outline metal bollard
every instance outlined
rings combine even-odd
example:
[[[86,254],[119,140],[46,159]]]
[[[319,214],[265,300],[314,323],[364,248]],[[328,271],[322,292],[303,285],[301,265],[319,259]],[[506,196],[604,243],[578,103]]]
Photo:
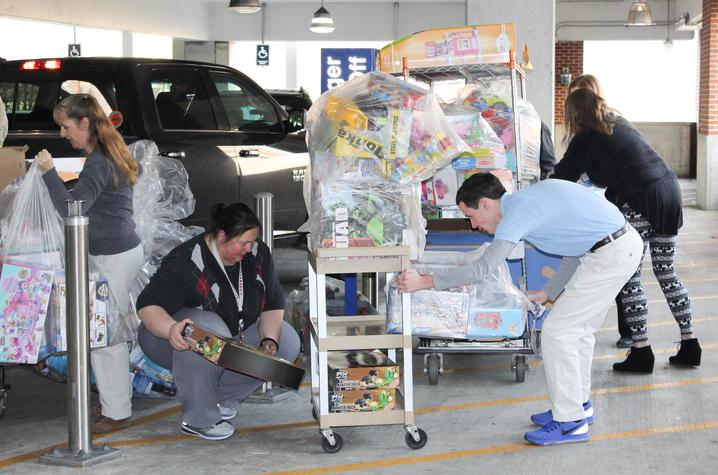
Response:
[[[82,215],[82,201],[67,201],[68,216],[65,220],[66,276],[66,301],[68,344],[68,426],[69,438],[68,449],[70,453],[90,452],[92,447],[90,420],[89,331],[89,312],[88,289],[89,285],[88,264],[88,234],[89,218]]]
[[[273,233],[274,229],[273,222],[273,194],[268,192],[261,192],[254,195],[255,203],[255,210],[262,227],[262,240],[269,248],[270,252],[273,252]]]
[[[269,248],[270,252],[273,252],[273,233],[274,229],[273,222],[273,194],[268,192],[261,192],[254,195],[255,203],[255,211],[260,221],[262,229],[262,240]],[[259,392],[252,395],[247,399],[247,402],[264,403],[272,403],[279,399],[288,396],[288,391],[274,390],[271,382],[264,382]]]
[[[90,393],[89,312],[88,237],[89,218],[81,214],[83,201],[67,201],[68,216],[64,219],[65,241],[65,275],[68,348],[68,447],[66,451],[61,448],[55,448],[51,453],[42,455],[39,460],[47,464],[76,467],[85,467],[102,461],[121,457],[121,452],[106,445],[100,448],[93,449],[90,421]]]

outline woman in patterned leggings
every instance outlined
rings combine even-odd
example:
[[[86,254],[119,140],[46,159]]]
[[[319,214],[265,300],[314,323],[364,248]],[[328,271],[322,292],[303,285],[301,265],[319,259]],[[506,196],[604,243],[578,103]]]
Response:
[[[644,239],[644,251],[650,248],[654,272],[680,329],[681,343],[678,353],[668,359],[671,364],[681,366],[699,366],[701,357],[701,348],[691,326],[690,302],[686,290],[675,274],[673,264],[678,230],[682,224],[682,209],[680,188],[675,174],[634,127],[614,110],[608,108],[603,98],[590,89],[580,88],[572,91],[566,99],[564,113],[567,136],[570,141],[563,158],[554,169],[553,177],[575,181],[585,172],[596,186],[606,187],[605,197],[617,206]],[[655,359],[647,338],[647,302],[641,283],[641,265],[616,298],[619,314],[631,329],[632,345],[625,361],[613,364],[614,371],[652,373]]]

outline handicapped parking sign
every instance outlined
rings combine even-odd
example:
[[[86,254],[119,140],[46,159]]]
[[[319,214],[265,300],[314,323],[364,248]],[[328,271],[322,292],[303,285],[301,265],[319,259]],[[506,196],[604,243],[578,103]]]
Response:
[[[262,44],[260,45],[256,45],[257,50],[256,51],[256,65],[261,66],[265,66],[269,65],[269,45]]]
[[[81,55],[81,45],[79,44],[68,44],[68,56],[71,57],[80,57]]]

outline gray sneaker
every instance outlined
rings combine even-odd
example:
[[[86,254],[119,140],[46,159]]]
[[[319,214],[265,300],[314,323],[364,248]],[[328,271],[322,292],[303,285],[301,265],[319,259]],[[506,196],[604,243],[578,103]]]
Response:
[[[229,420],[234,418],[237,416],[239,403],[233,401],[229,401],[225,403],[227,405],[217,404],[222,420]]]
[[[199,428],[188,425],[183,422],[181,428],[182,432],[188,435],[197,436],[207,440],[212,440],[214,441],[227,439],[232,436],[235,430],[234,426],[230,423],[224,420],[223,420],[211,426],[204,428]]]

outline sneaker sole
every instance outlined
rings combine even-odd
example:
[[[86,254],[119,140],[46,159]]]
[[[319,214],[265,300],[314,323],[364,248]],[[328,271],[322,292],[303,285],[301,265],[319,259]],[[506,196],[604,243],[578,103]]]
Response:
[[[235,433],[233,432],[225,436],[208,436],[204,434],[194,431],[188,427],[182,426],[181,430],[184,434],[192,436],[199,437],[206,440],[216,441],[220,440],[224,440],[230,437]]]
[[[221,419],[224,420],[229,420],[233,419],[238,415],[238,411],[236,409],[231,415],[227,414],[228,415],[222,415],[221,413]]]
[[[534,445],[541,446],[558,445],[570,443],[577,443],[586,442],[590,441],[590,437],[582,438],[575,438],[557,441],[534,441],[525,436],[525,440],[530,443]]]

